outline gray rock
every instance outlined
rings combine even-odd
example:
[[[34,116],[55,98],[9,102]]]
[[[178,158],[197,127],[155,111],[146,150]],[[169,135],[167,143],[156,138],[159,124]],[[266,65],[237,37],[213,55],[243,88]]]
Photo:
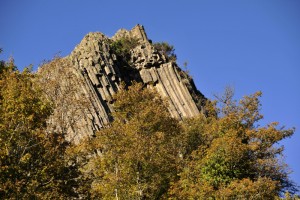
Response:
[[[80,43],[69,56],[65,57],[61,65],[55,65],[51,67],[51,63],[44,65],[39,72],[45,84],[51,84],[45,77],[50,75],[52,79],[60,82],[58,86],[62,92],[57,95],[56,99],[64,98],[64,96],[74,96],[69,100],[67,108],[63,104],[58,104],[53,115],[49,121],[49,127],[53,130],[66,131],[68,135],[68,139],[77,143],[85,137],[94,135],[96,131],[106,126],[112,120],[109,116],[113,109],[113,96],[118,90],[119,86],[122,81],[128,84],[132,81],[141,82],[149,87],[156,89],[160,95],[169,101],[169,109],[171,116],[180,119],[191,117],[198,115],[203,109],[202,107],[206,99],[196,88],[193,82],[185,72],[181,70],[175,62],[169,62],[167,58],[158,52],[149,41],[143,26],[137,25],[131,30],[120,29],[112,38],[108,38],[103,34],[98,32],[87,34]],[[127,62],[112,53],[109,46],[111,40],[115,41],[123,37],[137,38],[140,44],[130,51],[131,59]],[[60,123],[59,118],[62,114],[66,116],[64,124]],[[70,86],[73,93],[64,89],[64,85]],[[55,88],[49,87],[47,93],[53,93]],[[73,76],[69,79],[63,71],[66,71]]]

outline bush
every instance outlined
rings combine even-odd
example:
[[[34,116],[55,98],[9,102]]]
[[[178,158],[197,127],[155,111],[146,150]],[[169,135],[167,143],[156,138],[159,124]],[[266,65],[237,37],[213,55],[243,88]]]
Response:
[[[175,55],[175,50],[174,46],[169,44],[166,42],[158,42],[153,44],[154,48],[160,53],[164,55],[171,61],[176,61],[177,57],[176,53]]]
[[[110,43],[110,47],[111,51],[117,55],[118,56],[125,58],[125,60],[129,60],[130,58],[130,50],[134,49],[135,47],[139,45],[139,42],[137,38],[122,37],[122,38],[115,41],[113,41]]]

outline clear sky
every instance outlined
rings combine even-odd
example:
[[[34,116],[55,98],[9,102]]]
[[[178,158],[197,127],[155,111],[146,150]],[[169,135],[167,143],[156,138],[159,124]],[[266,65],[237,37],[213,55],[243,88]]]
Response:
[[[228,84],[235,88],[236,98],[251,94],[259,90],[263,92],[262,103],[262,112],[265,117],[261,124],[278,121],[287,127],[296,127],[296,132],[292,138],[279,143],[285,145],[286,161],[294,172],[290,176],[300,186],[300,58],[300,0],[166,0],[162,1],[156,0],[147,1],[129,0],[70,0],[0,0],[0,46],[4,51],[0,58],[5,60],[12,55],[20,69],[32,63],[35,67],[45,59],[50,59],[60,51],[62,56],[68,55],[88,32],[100,31],[111,37],[120,28],[130,29],[138,23],[144,25],[149,38],[154,41],[166,41],[175,46],[179,65],[186,61],[188,62],[188,68],[199,90],[210,99],[215,94],[220,94]]]

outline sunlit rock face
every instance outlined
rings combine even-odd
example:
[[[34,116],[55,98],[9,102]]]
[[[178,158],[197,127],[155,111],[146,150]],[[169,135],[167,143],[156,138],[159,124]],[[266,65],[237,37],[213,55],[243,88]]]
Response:
[[[49,84],[49,80],[56,81],[60,84],[54,87],[45,87],[48,94],[54,94],[54,90],[60,90],[54,100],[63,102],[57,104],[54,112],[49,121],[49,128],[52,131],[67,131],[68,139],[77,143],[84,137],[91,136],[97,131],[106,126],[109,122],[113,120],[110,114],[113,112],[113,95],[119,91],[122,82],[129,86],[133,81],[142,83],[147,87],[155,89],[164,98],[169,102],[169,110],[172,117],[180,119],[196,116],[203,111],[203,106],[206,100],[204,96],[197,90],[192,79],[183,71],[178,66],[175,61],[170,61],[166,56],[159,53],[149,41],[143,26],[137,25],[131,30],[120,29],[114,36],[110,38],[99,32],[92,33],[88,33],[78,45],[74,49],[69,56],[62,58],[60,62],[46,64],[39,69],[38,73],[40,73],[45,86]],[[129,58],[123,58],[115,54],[110,47],[111,43],[123,37],[132,38],[136,38],[139,44],[134,49],[130,50],[130,54]]]

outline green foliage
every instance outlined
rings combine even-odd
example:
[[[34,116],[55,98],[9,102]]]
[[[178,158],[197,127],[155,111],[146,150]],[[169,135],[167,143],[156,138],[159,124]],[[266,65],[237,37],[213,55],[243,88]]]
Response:
[[[75,179],[77,175],[76,167],[72,166],[72,161],[64,158],[64,154],[67,144],[64,139],[63,135],[56,133],[46,133],[44,130],[46,126],[46,121],[48,117],[52,112],[51,103],[44,98],[42,92],[34,81],[34,76],[27,68],[22,72],[17,71],[12,59],[10,62],[1,65],[0,82],[0,181],[0,196],[5,199],[66,199],[72,196],[76,197],[77,195],[74,190],[76,186]]]
[[[173,45],[171,45],[166,42],[156,42],[158,43],[154,43],[153,45],[156,50],[167,58],[171,61],[174,61],[175,62],[177,58],[177,55],[175,54],[175,50]]]
[[[137,38],[129,37],[123,37],[119,39],[111,42],[110,44],[110,48],[116,55],[121,57],[125,59],[126,61],[130,60],[130,51],[135,48],[135,47],[139,45],[139,42]]]
[[[263,116],[259,113],[260,105],[259,98],[262,94],[258,92],[253,95],[244,97],[238,104],[232,98],[232,92],[226,91],[225,95],[218,100],[224,104],[218,108],[215,102],[208,102],[206,109],[208,113],[217,113],[217,115],[210,114],[206,117],[199,117],[187,120],[184,124],[186,134],[185,142],[189,148],[187,152],[192,152],[186,160],[185,165],[180,175],[179,181],[175,183],[169,193],[174,199],[210,199],[273,199],[286,189],[293,191],[296,188],[288,178],[288,173],[283,162],[279,159],[282,154],[283,148],[274,146],[275,143],[293,134],[294,129],[285,130],[277,127],[278,123],[272,123],[264,127],[258,128],[256,125]]]

